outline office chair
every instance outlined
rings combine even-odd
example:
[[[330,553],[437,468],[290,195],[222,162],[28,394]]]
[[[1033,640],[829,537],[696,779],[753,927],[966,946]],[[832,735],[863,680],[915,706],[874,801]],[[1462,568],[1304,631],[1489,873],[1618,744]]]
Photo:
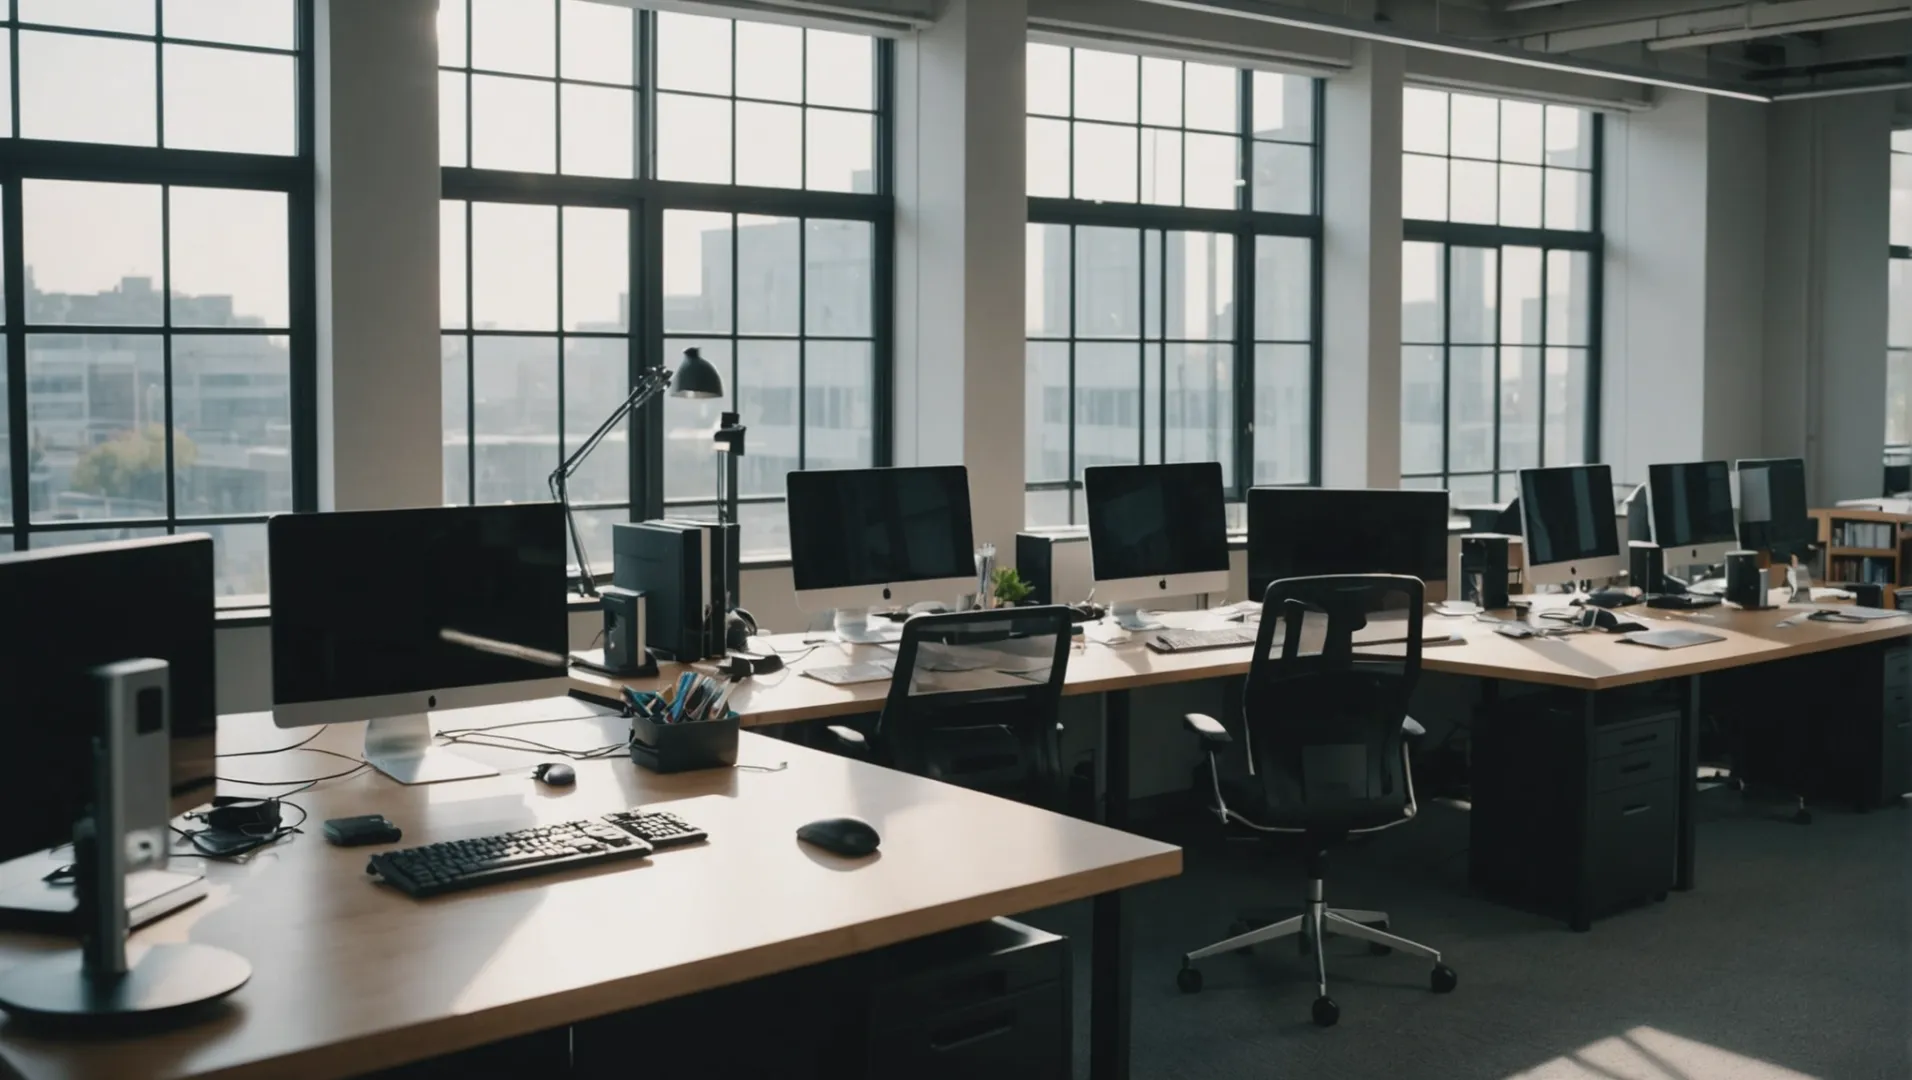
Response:
[[[1071,643],[1071,612],[1066,606],[1052,605],[915,616],[905,623],[886,703],[870,737],[843,725],[827,729],[847,752],[888,767],[1038,805],[1057,806],[1064,796],[1057,741],[1058,709]]]
[[[1339,1008],[1329,995],[1322,943],[1327,934],[1366,940],[1376,952],[1399,951],[1434,961],[1429,984],[1439,994],[1454,990],[1458,978],[1436,949],[1387,933],[1386,913],[1328,908],[1323,900],[1327,848],[1351,837],[1394,827],[1414,818],[1417,808],[1404,736],[1423,731],[1405,712],[1421,668],[1423,585],[1417,578],[1393,575],[1338,575],[1278,580],[1267,588],[1255,652],[1243,691],[1243,741],[1249,772],[1249,790],[1231,807],[1224,798],[1216,754],[1235,740],[1223,726],[1208,716],[1190,713],[1185,722],[1205,743],[1214,790],[1213,812],[1224,825],[1234,821],[1264,835],[1295,834],[1305,838],[1308,883],[1303,914],[1250,930],[1244,921],[1231,938],[1186,954],[1177,984],[1184,992],[1199,992],[1203,983],[1197,960],[1299,935],[1304,949],[1312,942],[1320,992],[1312,1007],[1315,1024],[1326,1027],[1339,1020]],[[1371,612],[1399,612],[1407,640],[1401,657],[1355,653],[1354,634],[1367,625]],[[1284,628],[1279,653],[1273,651],[1276,626]]]

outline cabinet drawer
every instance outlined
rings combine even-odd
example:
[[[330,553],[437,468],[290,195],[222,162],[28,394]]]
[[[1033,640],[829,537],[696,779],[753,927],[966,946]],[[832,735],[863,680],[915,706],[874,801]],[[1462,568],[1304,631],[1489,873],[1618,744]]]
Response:
[[[1884,683],[1889,690],[1896,688],[1903,689],[1912,681],[1912,650],[1902,647],[1895,647],[1885,650],[1883,658]]]
[[[1662,745],[1597,759],[1593,764],[1593,789],[1596,793],[1609,791],[1626,786],[1662,780],[1671,776],[1674,771],[1675,756],[1670,746]]]
[[[1602,907],[1667,891],[1673,885],[1677,847],[1675,783],[1670,779],[1633,785],[1596,794],[1590,831],[1591,885]]]
[[[1649,751],[1674,753],[1677,731],[1677,717],[1667,716],[1642,723],[1630,724],[1595,732],[1594,757],[1599,758]]]

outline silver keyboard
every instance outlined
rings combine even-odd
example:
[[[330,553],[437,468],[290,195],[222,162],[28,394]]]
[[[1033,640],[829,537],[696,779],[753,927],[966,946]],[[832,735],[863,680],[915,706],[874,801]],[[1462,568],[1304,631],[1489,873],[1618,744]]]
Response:
[[[1254,645],[1259,629],[1245,626],[1202,630],[1170,629],[1157,632],[1146,641],[1149,647],[1159,652],[1169,653]]]

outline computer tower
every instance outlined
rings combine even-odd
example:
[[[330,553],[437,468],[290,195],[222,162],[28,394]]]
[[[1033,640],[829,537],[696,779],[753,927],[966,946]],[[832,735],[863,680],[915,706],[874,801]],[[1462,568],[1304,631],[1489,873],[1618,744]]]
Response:
[[[1037,604],[1068,604],[1086,600],[1094,585],[1087,532],[1049,533],[1022,532],[1016,537],[1015,566],[1023,580],[1032,586],[1031,601]]]
[[[1629,584],[1639,588],[1649,594],[1658,594],[1664,590],[1664,562],[1662,550],[1651,541],[1633,540],[1629,542]]]
[[[636,523],[618,523],[613,526],[614,550],[613,580],[617,587],[645,594],[645,637],[648,647],[665,658],[688,662],[704,659],[709,641],[707,620],[711,580],[705,568],[704,552],[709,539],[702,529],[657,521]]]

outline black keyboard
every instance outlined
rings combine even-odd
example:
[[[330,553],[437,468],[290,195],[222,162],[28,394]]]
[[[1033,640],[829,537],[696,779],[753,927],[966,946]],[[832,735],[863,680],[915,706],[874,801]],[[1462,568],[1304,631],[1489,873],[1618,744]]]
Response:
[[[490,836],[432,844],[376,854],[367,865],[367,872],[416,899],[588,866],[642,859],[658,848],[705,840],[706,833],[668,813],[634,810],[588,819],[524,829]]]
[[[1697,610],[1719,605],[1722,601],[1720,597],[1689,593],[1687,594],[1669,594],[1649,596],[1646,603],[1650,609]]]
[[[635,809],[604,815],[606,820],[658,849],[664,849],[707,840],[707,833],[668,812]]]

